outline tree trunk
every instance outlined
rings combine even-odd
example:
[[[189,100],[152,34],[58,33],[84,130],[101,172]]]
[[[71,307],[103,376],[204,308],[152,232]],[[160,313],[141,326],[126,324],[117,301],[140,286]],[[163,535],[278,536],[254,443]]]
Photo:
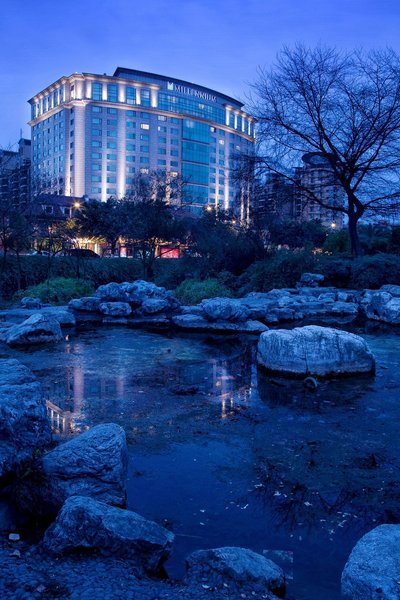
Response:
[[[350,240],[351,248],[351,252],[353,257],[357,257],[361,255],[361,247],[357,228],[358,222],[365,210],[359,202],[353,192],[349,190],[348,195],[348,229]]]

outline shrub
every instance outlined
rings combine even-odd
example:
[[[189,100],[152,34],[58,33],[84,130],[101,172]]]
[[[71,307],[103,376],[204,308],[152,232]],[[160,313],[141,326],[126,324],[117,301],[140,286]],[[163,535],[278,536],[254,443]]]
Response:
[[[366,256],[353,260],[351,279],[349,285],[357,289],[376,289],[386,284],[391,284],[400,285],[400,261],[398,256],[387,254],[379,254],[372,256]]]
[[[14,299],[18,300],[25,296],[38,298],[44,303],[49,303],[58,305],[62,305],[68,303],[73,298],[93,295],[94,291],[93,285],[88,280],[57,277],[48,280],[37,285],[29,287],[25,290],[21,290],[14,295]]]
[[[232,297],[233,293],[227,286],[215,279],[195,280],[197,279],[187,279],[178,286],[175,291],[175,295],[183,304],[193,305],[197,304],[203,300],[203,299],[217,297]]]
[[[303,272],[313,271],[316,263],[316,260],[313,254],[305,252],[282,251],[278,251],[262,261],[258,261],[249,267],[246,272],[239,277],[240,294],[245,294],[254,291],[261,292],[265,292],[275,288],[292,287],[298,282]]]

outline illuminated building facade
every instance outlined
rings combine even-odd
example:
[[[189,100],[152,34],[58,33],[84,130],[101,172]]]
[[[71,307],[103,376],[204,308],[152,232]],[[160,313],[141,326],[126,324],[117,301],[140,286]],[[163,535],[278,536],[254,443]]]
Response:
[[[117,68],[114,75],[74,74],[68,77],[62,77],[29,100],[31,107],[32,149],[32,184],[42,191],[78,197],[86,196],[104,201],[110,196],[121,198],[132,193],[136,174],[163,171],[173,177],[180,175],[185,182],[182,203],[196,213],[209,204],[222,209],[231,209],[240,194],[233,173],[235,156],[254,152],[254,118],[242,110],[242,104],[234,99],[204,87],[176,79],[135,70]]]

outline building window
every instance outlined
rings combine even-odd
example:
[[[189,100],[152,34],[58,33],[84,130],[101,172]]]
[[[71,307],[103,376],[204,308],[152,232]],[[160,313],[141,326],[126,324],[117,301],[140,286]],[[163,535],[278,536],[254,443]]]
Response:
[[[107,159],[110,160],[117,160],[117,155],[115,154],[107,154]]]
[[[167,127],[165,126],[160,126],[160,124],[157,128],[159,132],[165,132],[167,131]]]
[[[100,124],[102,123],[102,119],[97,117],[92,117],[92,124]]]
[[[147,145],[141,145],[140,148],[140,152],[148,153],[149,151],[149,146]]]
[[[96,106],[92,106],[92,112],[97,113],[101,113],[102,111],[102,107]]]
[[[101,165],[99,164],[92,164],[92,171],[97,171],[101,170]]]
[[[116,183],[116,176],[107,176],[107,183]]]
[[[126,112],[126,116],[129,117],[135,117],[136,115],[136,111],[131,110],[127,110]]]
[[[91,157],[93,159],[100,159],[102,158],[102,154],[97,152],[92,152]],[[73,158],[73,155],[72,156]]]
[[[135,139],[136,137],[137,136],[133,133],[127,133],[126,136],[127,139]]]
[[[129,151],[135,151],[136,149],[136,148],[135,144],[129,143],[127,143],[126,146],[126,150]]]
[[[140,92],[141,101],[141,105],[145,107],[150,107],[150,90],[146,89],[141,89]]]
[[[149,139],[149,134],[140,134],[140,140],[143,141],[148,141]]]
[[[116,172],[116,165],[112,164],[109,164],[107,167],[107,171],[114,172]]]
[[[112,195],[116,195],[116,188],[107,188],[106,191],[107,194]]]
[[[161,136],[158,136],[158,143],[166,144],[166,138]]]
[[[99,175],[92,175],[91,177],[91,181],[94,182],[101,182],[101,176]]]
[[[126,123],[126,127],[129,128],[136,128],[136,123],[131,121],[127,121]]]
[[[93,82],[92,87],[92,99],[94,100],[101,101],[102,99],[102,84],[97,82]]]
[[[135,160],[135,156],[126,156],[126,161],[129,162],[135,162],[136,158]]]
[[[117,114],[117,109],[115,108],[107,108],[107,113],[110,114]]]
[[[150,128],[149,124],[145,123],[141,123],[140,126],[141,129],[145,130],[149,130]]]
[[[148,164],[149,162],[149,157],[140,157],[140,163],[144,164]]]
[[[166,165],[166,160],[164,159],[158,159],[157,162],[157,164],[161,166]]]
[[[117,119],[107,119],[107,125],[112,126],[117,126]],[[101,120],[100,121],[101,123]]]
[[[101,188],[99,187],[92,187],[91,189],[91,193],[96,193],[100,194],[101,192]]]
[[[131,87],[127,87],[126,90],[126,103],[131,105],[136,104],[136,89]]]
[[[113,131],[107,131],[107,136],[110,137],[117,137],[117,131],[115,130],[111,130]]]
[[[102,135],[102,131],[98,129],[92,129],[92,136],[100,136]]]
[[[161,147],[159,147],[158,150],[158,154],[162,155],[166,155],[166,149]]]
[[[107,144],[107,148],[112,149],[116,149],[117,147],[117,146],[116,142],[108,142]]]
[[[167,117],[163,115],[158,115],[158,120],[161,121],[166,121],[167,119]]]
[[[107,84],[107,98],[109,102],[117,102],[118,92],[118,86],[115,84]]]

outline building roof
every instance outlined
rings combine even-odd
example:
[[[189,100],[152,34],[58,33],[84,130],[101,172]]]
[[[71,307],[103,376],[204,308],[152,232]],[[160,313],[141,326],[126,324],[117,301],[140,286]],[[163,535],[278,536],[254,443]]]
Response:
[[[233,104],[241,108],[243,103],[234,98],[207,87],[199,85],[196,83],[178,79],[176,78],[138,70],[120,67],[117,67],[113,75],[115,77],[119,77],[123,78],[124,73],[141,78],[157,79],[162,81],[175,83],[179,85],[188,86],[194,86],[204,92],[213,94],[225,99],[229,104]]]

